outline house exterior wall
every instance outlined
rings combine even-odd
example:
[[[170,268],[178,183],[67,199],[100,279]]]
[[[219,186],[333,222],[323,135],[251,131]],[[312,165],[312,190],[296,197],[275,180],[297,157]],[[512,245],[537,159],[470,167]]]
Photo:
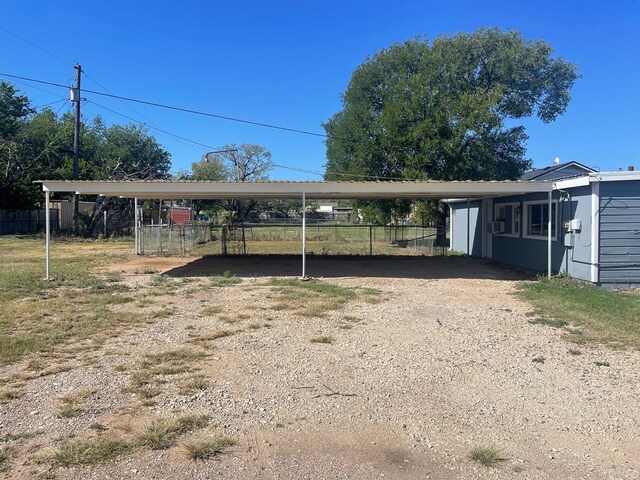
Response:
[[[600,256],[599,261],[600,283],[605,286],[621,286],[640,285],[640,181],[612,181],[600,183],[600,231],[599,238]]]
[[[591,235],[593,214],[591,206],[591,197],[593,189],[593,184],[588,186],[566,189],[568,197],[563,198],[559,212],[561,216],[560,225],[572,219],[578,219],[582,221],[582,229],[574,234],[574,247],[565,249],[560,271],[565,273],[574,278],[590,281],[591,257],[592,239]]]
[[[536,239],[523,237],[525,226],[523,222],[524,216],[521,212],[520,219],[520,231],[517,236],[493,234],[492,243],[492,259],[499,262],[517,266],[535,271],[547,271],[547,236]],[[525,202],[540,201],[545,201],[545,210],[548,199],[547,194],[535,194],[494,198],[494,206],[504,204],[517,204],[522,211]],[[559,272],[562,266],[564,250],[562,239],[562,229],[558,228],[557,239],[552,241],[552,268],[553,272]],[[557,228],[562,226],[562,205],[559,206],[557,217]],[[559,192],[553,192],[553,200],[558,201],[560,196]]]
[[[464,253],[469,252],[473,256],[482,256],[482,202],[477,200],[469,201],[469,224],[471,231],[471,236],[467,235],[467,201],[450,203],[452,216],[450,228],[451,232],[451,250]]]

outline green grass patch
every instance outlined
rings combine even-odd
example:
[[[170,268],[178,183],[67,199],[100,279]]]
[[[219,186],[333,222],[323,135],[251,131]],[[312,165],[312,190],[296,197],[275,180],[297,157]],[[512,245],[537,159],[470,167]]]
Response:
[[[494,447],[483,447],[479,446],[473,448],[469,454],[470,459],[479,463],[484,466],[494,466],[501,462],[506,460],[503,454],[502,450],[498,449]]]
[[[216,287],[222,287],[234,285],[241,283],[242,279],[234,275],[232,275],[230,271],[226,271],[220,276],[215,276],[211,277],[211,284]]]
[[[616,347],[640,348],[640,295],[606,290],[572,279],[560,277],[552,279],[540,278],[534,282],[523,284],[518,295],[534,307],[537,319],[529,322],[543,324],[565,329],[570,339],[582,343],[605,344]],[[585,327],[580,329],[566,328],[570,326]]]
[[[0,366],[15,362],[32,353],[49,352],[73,339],[79,343],[86,339],[97,345],[131,327],[148,321],[147,315],[137,312],[112,310],[113,306],[130,303],[134,298],[121,294],[130,290],[126,285],[119,283],[122,278],[120,273],[94,274],[97,268],[127,257],[130,250],[130,242],[109,242],[53,240],[51,251],[52,255],[51,272],[53,280],[44,281],[44,240],[36,236],[22,237],[0,238],[0,303],[3,307],[0,311]]]

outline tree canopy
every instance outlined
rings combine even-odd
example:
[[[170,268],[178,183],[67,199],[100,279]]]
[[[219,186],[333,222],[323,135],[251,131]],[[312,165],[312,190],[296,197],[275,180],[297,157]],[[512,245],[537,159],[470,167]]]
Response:
[[[493,29],[480,29],[473,33],[437,37],[431,42],[425,38],[418,38],[380,50],[356,69],[342,98],[343,108],[323,125],[329,138],[326,142],[328,160],[325,178],[334,180],[378,178],[460,180],[518,179],[532,164],[526,157],[526,134],[523,126],[515,125],[517,120],[535,115],[546,124],[565,112],[570,100],[570,91],[578,75],[576,65],[552,56],[553,48],[544,41],[527,41],[518,32]]]

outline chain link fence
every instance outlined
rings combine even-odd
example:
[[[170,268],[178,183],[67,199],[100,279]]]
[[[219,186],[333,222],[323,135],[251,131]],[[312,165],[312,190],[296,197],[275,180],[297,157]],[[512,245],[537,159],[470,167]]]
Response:
[[[278,225],[266,224],[220,225],[205,223],[190,223],[179,225],[145,225],[140,230],[141,254],[244,255],[293,255],[301,253],[302,243],[302,226],[298,224],[282,224]],[[308,254],[323,255],[446,255],[446,232],[443,226],[414,226],[410,225],[388,226],[366,225],[324,224],[315,224],[306,226],[306,250]]]
[[[183,255],[194,253],[197,247],[207,244],[211,245],[216,242],[213,236],[214,228],[208,223],[188,223],[170,225],[166,224],[146,225],[142,226],[139,231],[140,254],[152,254]]]

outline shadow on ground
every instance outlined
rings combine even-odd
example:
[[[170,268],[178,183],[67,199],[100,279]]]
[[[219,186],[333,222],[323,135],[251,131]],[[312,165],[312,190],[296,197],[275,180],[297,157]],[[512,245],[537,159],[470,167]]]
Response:
[[[349,256],[307,256],[307,277],[366,277],[436,279],[451,278],[521,280],[533,279],[533,274],[483,260],[464,257],[406,257],[384,256],[369,257]],[[278,276],[300,276],[302,267],[301,256],[257,255],[253,256],[204,256],[184,265],[172,268],[163,274],[176,277],[213,276],[228,271],[235,275],[245,277]]]

